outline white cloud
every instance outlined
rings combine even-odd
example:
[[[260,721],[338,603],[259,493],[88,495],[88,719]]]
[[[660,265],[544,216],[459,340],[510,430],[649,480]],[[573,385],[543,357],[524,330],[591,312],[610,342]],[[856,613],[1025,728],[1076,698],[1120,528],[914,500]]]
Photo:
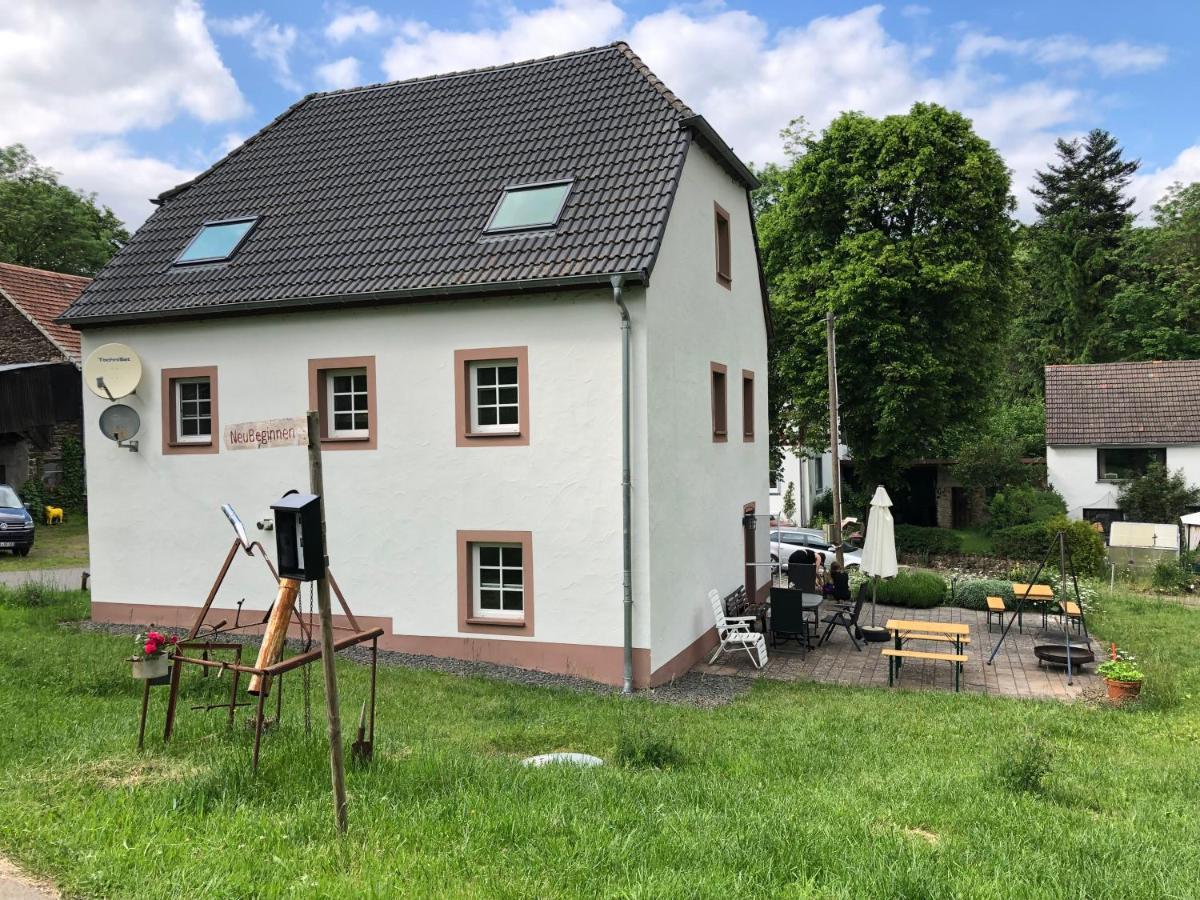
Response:
[[[121,0],[100,4],[79,0],[50,4],[33,0],[8,0],[0,27],[0,144],[24,142],[43,164],[61,171],[67,184],[93,193],[135,227],[152,209],[145,199],[195,174],[186,168],[135,152],[121,136],[134,130],[159,128],[183,115],[208,123],[229,121],[248,113],[249,107],[213,42],[201,7],[195,0],[155,3]]]
[[[290,60],[290,55],[295,46],[298,35],[296,26],[275,24],[262,11],[231,19],[214,20],[213,25],[217,32],[241,38],[249,44],[255,56],[271,65],[276,81],[287,90],[300,91],[301,86],[292,75]]]
[[[350,56],[317,67],[317,75],[324,86],[329,89],[337,89],[358,86],[362,81],[360,71],[360,64],[357,58]]]
[[[615,35],[625,16],[613,0],[554,0],[551,5],[527,12],[506,6],[500,27],[470,32],[437,29],[424,22],[408,21],[401,24],[400,32],[384,55],[383,66],[389,78],[397,79],[481,67],[560,53],[607,42]]]
[[[1162,46],[1141,45],[1123,41],[1104,44],[1092,44],[1081,38],[1069,35],[1061,35],[1044,38],[1016,40],[972,31],[964,37],[957,49],[957,59],[962,63],[969,63],[997,54],[1007,54],[1028,58],[1042,65],[1057,65],[1075,63],[1090,63],[1103,75],[1114,75],[1149,71],[1161,67],[1168,59],[1167,50]]]
[[[341,13],[335,16],[325,28],[325,36],[334,43],[342,43],[360,34],[365,35],[371,35],[376,34],[384,28],[384,20],[375,10],[365,7],[359,7]]]
[[[908,4],[901,9],[901,15],[907,18],[915,18],[927,16],[932,13],[932,9],[927,6],[919,4]]]
[[[1195,144],[1182,151],[1169,165],[1138,173],[1131,182],[1131,189],[1137,199],[1134,210],[1138,212],[1142,223],[1150,220],[1150,207],[1163,198],[1169,186],[1177,182],[1185,184],[1200,181],[1200,144]]]

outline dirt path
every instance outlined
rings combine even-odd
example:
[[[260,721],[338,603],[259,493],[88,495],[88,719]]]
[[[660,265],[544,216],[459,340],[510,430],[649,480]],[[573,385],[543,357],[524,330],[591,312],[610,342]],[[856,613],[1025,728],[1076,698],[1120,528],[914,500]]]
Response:
[[[0,855],[0,900],[58,900],[60,895],[51,884],[28,876],[4,857]]]

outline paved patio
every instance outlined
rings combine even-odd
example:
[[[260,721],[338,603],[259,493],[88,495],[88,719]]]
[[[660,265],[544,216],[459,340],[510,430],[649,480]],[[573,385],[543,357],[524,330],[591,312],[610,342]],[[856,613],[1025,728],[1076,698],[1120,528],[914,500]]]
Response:
[[[1001,633],[995,624],[989,634],[984,613],[950,607],[919,610],[878,605],[875,621],[881,625],[891,618],[968,624],[971,642],[965,651],[968,658],[962,677],[962,690],[1018,698],[1049,699],[1069,701],[1103,692],[1103,681],[1094,675],[1094,663],[1078,673],[1070,687],[1063,669],[1041,666],[1032,651],[1035,643],[1047,642],[1041,630],[1041,614],[1026,610],[1024,634],[1018,633],[1015,623],[992,665],[984,665]],[[880,650],[890,644],[860,644],[862,652],[855,651],[844,629],[838,629],[825,644],[804,654],[796,641],[771,647],[768,639],[768,666],[761,671],[754,668],[745,652],[724,653],[713,666],[704,661],[692,670],[707,674],[792,681],[804,680],[845,685],[887,687],[888,665]],[[954,672],[949,662],[908,659],[895,689],[954,691]],[[913,644],[911,648],[947,653],[947,645]],[[870,623],[870,604],[862,610],[861,623]],[[1093,639],[1093,651],[1099,654],[1101,646]],[[1051,631],[1056,630],[1056,618],[1050,618]],[[827,603],[822,606],[822,618],[826,613]]]

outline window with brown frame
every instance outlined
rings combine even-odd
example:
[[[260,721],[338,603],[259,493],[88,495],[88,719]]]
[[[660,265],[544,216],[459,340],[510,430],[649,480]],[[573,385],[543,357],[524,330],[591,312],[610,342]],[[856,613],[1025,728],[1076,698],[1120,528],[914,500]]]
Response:
[[[161,377],[162,429],[162,451],[164,455],[218,453],[220,434],[218,413],[217,368],[213,366],[162,369]]]
[[[732,277],[731,270],[731,227],[729,213],[718,204],[714,204],[715,257],[716,263],[716,282],[726,288],[731,288]]]
[[[712,436],[714,442],[727,442],[727,366],[714,362],[710,364],[711,382]]]
[[[460,530],[457,534],[459,631],[512,635],[532,636],[534,632],[534,602],[532,533],[527,531],[494,531]]]
[[[754,405],[754,373],[749,370],[742,370],[742,404],[743,438],[744,442],[753,442],[755,438],[754,416],[755,412]]]
[[[309,407],[319,410],[322,447],[326,449],[375,449],[377,445],[377,429],[378,409],[376,397],[375,356],[309,359]]]
[[[523,346],[455,350],[454,355],[456,446],[528,446],[530,434],[528,348]]]

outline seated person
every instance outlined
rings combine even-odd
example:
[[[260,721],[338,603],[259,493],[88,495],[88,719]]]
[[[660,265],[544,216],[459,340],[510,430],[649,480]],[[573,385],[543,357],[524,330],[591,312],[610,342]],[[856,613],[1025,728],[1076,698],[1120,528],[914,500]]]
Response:
[[[843,566],[835,561],[830,566],[828,578],[825,585],[825,593],[835,601],[841,603],[849,603],[851,599],[851,592],[848,575]]]

